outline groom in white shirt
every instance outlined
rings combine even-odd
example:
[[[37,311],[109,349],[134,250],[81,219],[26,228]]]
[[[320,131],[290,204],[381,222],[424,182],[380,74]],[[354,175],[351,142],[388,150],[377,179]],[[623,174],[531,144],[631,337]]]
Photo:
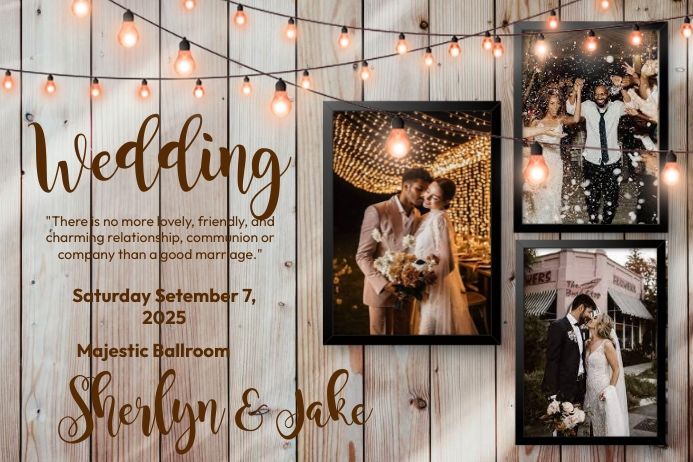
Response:
[[[626,115],[626,107],[631,107],[631,99],[627,92],[622,91],[623,101],[609,101],[609,88],[601,84],[594,87],[594,101],[588,100],[581,103],[572,94],[566,102],[566,113],[574,114],[576,104],[581,104],[581,115],[586,121],[586,140],[583,152],[583,176],[587,184],[585,188],[587,213],[591,224],[611,224],[615,216],[619,201],[620,191],[622,155],[618,141],[618,127],[621,117]],[[575,82],[583,80],[578,78]]]

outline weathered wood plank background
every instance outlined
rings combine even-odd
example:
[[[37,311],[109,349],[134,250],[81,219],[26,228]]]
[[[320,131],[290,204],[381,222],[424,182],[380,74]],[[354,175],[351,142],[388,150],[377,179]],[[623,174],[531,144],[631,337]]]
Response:
[[[691,332],[689,295],[692,289],[689,219],[693,214],[692,180],[671,190],[669,234],[514,234],[512,230],[512,142],[503,142],[503,278],[502,346],[322,347],[322,213],[322,97],[289,89],[295,99],[294,112],[283,121],[272,117],[267,106],[274,82],[253,77],[254,97],[241,97],[238,78],[206,81],[207,96],[199,101],[191,97],[192,82],[149,81],[154,95],[146,102],[134,98],[135,82],[102,79],[104,96],[90,103],[87,79],[58,78],[59,92],[49,100],[41,91],[45,76],[14,74],[20,91],[0,94],[0,132],[5,147],[0,155],[0,259],[4,269],[0,284],[0,313],[4,325],[1,367],[0,460],[174,460],[177,434],[145,436],[128,426],[114,439],[99,425],[89,443],[68,446],[57,438],[56,421],[74,409],[65,385],[73,375],[113,371],[112,392],[121,399],[151,401],[158,374],[170,367],[177,369],[176,395],[186,400],[214,398],[228,410],[220,435],[203,430],[187,460],[391,460],[690,461]],[[518,238],[574,239],[625,238],[665,238],[669,240],[668,447],[519,447],[514,444],[515,349],[514,240]],[[169,173],[164,175],[159,188],[142,194],[127,174],[104,183],[83,181],[74,193],[42,193],[35,180],[33,120],[42,123],[50,150],[71,146],[75,133],[86,133],[94,150],[113,149],[135,136],[141,120],[150,113],[161,113],[160,143],[173,138],[189,115],[200,113],[216,145],[268,146],[293,164],[285,176],[274,232],[281,240],[254,264],[217,263],[67,263],[57,261],[43,237],[52,227],[45,216],[61,214],[71,216],[239,215],[248,219],[246,203],[232,183],[212,182],[182,194]],[[179,40],[138,20],[141,42],[134,50],[124,50],[114,42],[123,11],[106,0],[94,0],[91,21],[78,21],[69,14],[69,1],[7,0],[0,2],[0,66],[30,70],[128,76],[168,77]],[[194,13],[185,13],[174,0],[121,1],[134,11],[212,49],[266,71],[363,59],[393,50],[393,36],[373,32],[353,33],[350,49],[338,49],[334,28],[300,23],[296,45],[280,39],[285,20],[249,10],[250,26],[239,31],[229,21],[236,7],[219,0],[199,0]],[[504,134],[511,134],[514,115],[512,38],[505,38],[506,55],[496,62],[482,52],[477,40],[462,40],[462,59],[452,62],[443,48],[434,49],[438,65],[424,71],[417,55],[372,62],[373,79],[363,85],[352,66],[312,72],[317,89],[350,100],[501,100]],[[478,32],[560,5],[558,0],[409,0],[402,2],[375,0],[253,0],[252,5],[352,26],[418,30],[425,21],[431,31]],[[132,286],[145,290],[160,286],[188,289],[256,287],[260,307],[252,311],[241,306],[197,305],[187,310],[191,321],[182,328],[142,326],[138,306],[73,305],[70,294],[74,287],[110,289]],[[323,398],[328,376],[341,367],[351,374],[343,395],[349,404],[364,401],[374,412],[365,428],[332,423],[323,429],[307,424],[297,441],[280,439],[272,422],[283,408],[294,408],[294,392],[300,387],[307,402]],[[94,361],[75,358],[75,343],[207,342],[230,347],[230,360]],[[691,135],[690,52],[678,35],[679,21],[671,21],[669,51],[669,146],[686,150]],[[594,0],[584,0],[562,11],[563,20],[645,20],[685,14],[688,1],[616,0],[608,13],[597,13]],[[256,387],[268,409],[263,427],[255,432],[241,432],[231,421],[243,389]],[[200,74],[242,73],[242,68],[198,49],[195,53]],[[429,37],[407,37],[412,47],[427,44]],[[678,157],[693,179],[693,163]],[[89,250],[89,245],[74,245],[74,250]],[[285,77],[294,82],[300,74]]]

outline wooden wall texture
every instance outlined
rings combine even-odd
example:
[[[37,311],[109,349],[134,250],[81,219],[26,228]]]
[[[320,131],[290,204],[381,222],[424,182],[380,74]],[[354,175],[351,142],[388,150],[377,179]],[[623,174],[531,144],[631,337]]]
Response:
[[[101,424],[88,442],[71,446],[57,439],[57,420],[74,409],[65,387],[70,377],[109,369],[114,373],[113,393],[125,401],[140,396],[149,402],[159,373],[172,366],[177,369],[176,395],[186,400],[215,398],[233,414],[244,388],[256,387],[270,410],[260,431],[243,433],[227,420],[219,435],[203,432],[186,460],[283,460],[646,461],[686,461],[691,459],[690,305],[691,279],[688,222],[693,210],[692,179],[671,191],[668,235],[580,234],[514,234],[512,230],[512,142],[503,142],[502,263],[502,346],[322,346],[322,212],[322,97],[301,92],[295,96],[295,111],[284,121],[271,116],[267,104],[274,82],[255,78],[255,98],[241,98],[236,80],[205,81],[208,96],[199,102],[190,96],[190,82],[150,81],[154,96],[144,103],[134,98],[134,82],[104,80],[105,97],[91,103],[85,79],[58,78],[59,93],[49,100],[41,93],[42,75],[15,75],[22,91],[0,95],[0,192],[1,319],[4,327],[0,363],[0,459],[68,461],[107,460],[174,460],[176,433],[144,438],[133,426],[111,439]],[[665,238],[669,240],[668,447],[578,446],[519,447],[514,444],[515,351],[514,242],[517,238],[624,239]],[[231,263],[60,263],[42,237],[50,228],[46,215],[96,216],[217,215],[245,213],[247,202],[231,185],[216,181],[182,194],[170,172],[164,174],[159,188],[142,194],[128,174],[107,182],[82,182],[75,193],[42,193],[35,180],[34,137],[28,123],[34,119],[43,125],[52,155],[69,147],[76,132],[91,133],[93,150],[113,149],[132,137],[146,114],[161,113],[161,143],[173,138],[189,115],[200,112],[215,143],[273,147],[282,160],[294,159],[284,178],[275,234],[282,238],[257,264],[241,266]],[[42,71],[169,77],[178,40],[138,20],[142,43],[134,50],[124,50],[114,41],[123,11],[105,0],[94,0],[92,21],[76,21],[69,13],[69,1],[3,0],[0,4],[0,66]],[[194,14],[183,14],[178,0],[122,0],[123,5],[200,43],[266,71],[366,58],[392,51],[393,36],[370,32],[352,34],[353,44],[348,50],[337,49],[334,28],[301,23],[298,44],[283,43],[278,33],[286,20],[250,11],[250,26],[242,32],[228,25],[234,9],[221,0],[199,0]],[[350,100],[501,100],[504,134],[512,134],[513,116],[512,39],[504,39],[507,55],[494,62],[475,40],[462,41],[462,60],[450,62],[443,48],[434,49],[441,66],[423,71],[418,55],[371,62],[375,77],[363,86],[351,66],[312,72],[318,90]],[[558,0],[297,0],[252,0],[253,5],[342,24],[414,30],[425,20],[433,31],[475,32],[560,5]],[[180,328],[142,326],[138,306],[76,305],[70,302],[73,287],[154,289],[159,286],[188,289],[256,287],[260,308],[202,304],[188,309],[195,321]],[[282,409],[294,407],[295,388],[302,388],[306,401],[322,399],[329,375],[340,367],[352,374],[343,395],[348,403],[364,402],[374,411],[365,428],[333,423],[322,429],[307,424],[297,441],[279,438],[272,421]],[[228,344],[232,353],[228,361],[163,360],[159,362],[133,359],[105,363],[75,358],[75,343],[172,342]],[[689,150],[691,104],[689,48],[678,36],[678,20],[670,25],[669,146]],[[608,14],[596,13],[594,0],[584,0],[562,11],[563,20],[645,20],[683,14],[688,1],[617,0]],[[239,67],[197,49],[198,70],[207,74],[242,72]],[[679,159],[693,179],[693,164],[682,155]],[[426,44],[428,37],[408,37],[412,46]]]

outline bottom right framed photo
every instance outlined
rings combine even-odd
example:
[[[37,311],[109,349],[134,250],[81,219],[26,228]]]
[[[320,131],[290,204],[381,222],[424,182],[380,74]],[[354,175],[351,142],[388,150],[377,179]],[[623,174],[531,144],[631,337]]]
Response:
[[[665,402],[666,380],[666,242],[662,240],[628,240],[538,241],[517,241],[517,262],[516,301],[517,315],[516,444],[569,444],[664,445],[666,436]]]

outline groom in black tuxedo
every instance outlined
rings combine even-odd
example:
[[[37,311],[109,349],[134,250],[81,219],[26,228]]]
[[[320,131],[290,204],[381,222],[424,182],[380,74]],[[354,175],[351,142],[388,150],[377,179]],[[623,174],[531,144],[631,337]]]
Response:
[[[592,317],[592,312],[597,308],[594,300],[586,294],[580,294],[572,301],[568,314],[563,318],[555,321],[550,324],[547,337],[547,352],[545,369],[542,388],[551,401],[554,397],[559,401],[568,401],[574,404],[584,402],[586,382],[584,359],[584,339],[580,326],[588,322]]]

